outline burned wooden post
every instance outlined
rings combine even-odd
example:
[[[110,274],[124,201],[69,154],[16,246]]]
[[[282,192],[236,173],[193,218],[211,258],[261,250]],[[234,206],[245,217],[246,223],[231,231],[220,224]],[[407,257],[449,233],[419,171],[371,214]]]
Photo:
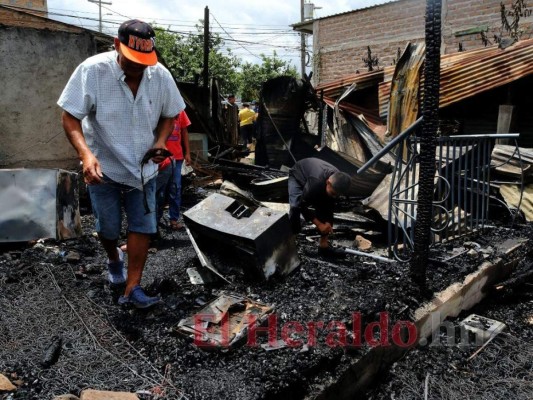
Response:
[[[431,238],[432,204],[434,192],[434,177],[436,169],[435,162],[436,139],[438,126],[438,117],[440,82],[440,58],[441,36],[441,0],[428,0],[426,8],[426,26],[425,31],[426,49],[423,109],[423,122],[420,143],[420,161],[419,188],[417,204],[417,213],[414,240],[414,253],[411,263],[411,275],[413,280],[421,286],[425,285],[427,264],[429,253],[429,246]]]

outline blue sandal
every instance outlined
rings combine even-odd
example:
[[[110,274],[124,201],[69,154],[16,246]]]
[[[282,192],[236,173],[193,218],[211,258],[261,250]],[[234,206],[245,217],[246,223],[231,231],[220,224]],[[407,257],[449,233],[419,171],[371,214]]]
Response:
[[[151,307],[161,302],[161,300],[158,296],[154,297],[147,296],[141,286],[138,285],[133,288],[128,296],[121,296],[118,301],[119,305],[131,304],[135,306],[136,308],[143,309]]]

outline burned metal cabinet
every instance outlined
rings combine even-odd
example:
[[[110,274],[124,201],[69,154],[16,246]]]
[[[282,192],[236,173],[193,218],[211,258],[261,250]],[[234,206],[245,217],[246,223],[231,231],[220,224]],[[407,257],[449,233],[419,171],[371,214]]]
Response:
[[[294,237],[291,231],[287,214],[264,207],[250,208],[242,204],[238,200],[219,194],[213,194],[183,214],[186,223],[199,247],[211,260],[216,267],[222,270],[229,264],[234,268],[242,269],[244,273],[264,279],[268,279],[275,274],[286,275],[299,265]]]
[[[0,211],[0,242],[16,242],[44,238],[67,239],[76,237],[81,234],[81,221],[79,212],[78,177],[76,173],[58,169],[1,169],[0,174],[0,203],[2,207]]]

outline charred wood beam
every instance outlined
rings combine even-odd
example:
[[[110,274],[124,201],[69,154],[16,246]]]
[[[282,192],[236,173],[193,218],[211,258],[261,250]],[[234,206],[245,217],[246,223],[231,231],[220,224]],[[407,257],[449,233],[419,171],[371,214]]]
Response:
[[[417,215],[414,236],[414,252],[410,270],[413,281],[425,288],[426,276],[426,269],[429,257],[429,248],[431,237],[432,207],[434,192],[434,178],[436,167],[434,158],[437,141],[438,117],[440,85],[440,58],[441,36],[441,0],[427,0],[426,13],[426,25],[425,30],[426,50],[423,110],[423,121],[420,145],[420,152],[419,156],[420,162],[419,187],[417,206]]]

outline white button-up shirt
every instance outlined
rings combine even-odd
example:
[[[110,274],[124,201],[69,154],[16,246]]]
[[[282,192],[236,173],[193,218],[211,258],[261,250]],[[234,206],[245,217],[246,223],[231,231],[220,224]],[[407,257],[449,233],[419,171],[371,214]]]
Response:
[[[159,63],[144,70],[139,88],[135,97],[125,81],[125,74],[118,64],[116,51],[111,51],[88,58],[76,68],[58,100],[58,105],[76,118],[82,121],[82,128],[87,144],[100,163],[103,173],[114,181],[133,187],[141,188],[141,161],[145,153],[152,148],[156,138],[156,128],[161,117],[168,118],[174,117],[185,108],[185,104],[170,73]],[[157,174],[157,165],[150,161],[142,167],[145,182]]]

